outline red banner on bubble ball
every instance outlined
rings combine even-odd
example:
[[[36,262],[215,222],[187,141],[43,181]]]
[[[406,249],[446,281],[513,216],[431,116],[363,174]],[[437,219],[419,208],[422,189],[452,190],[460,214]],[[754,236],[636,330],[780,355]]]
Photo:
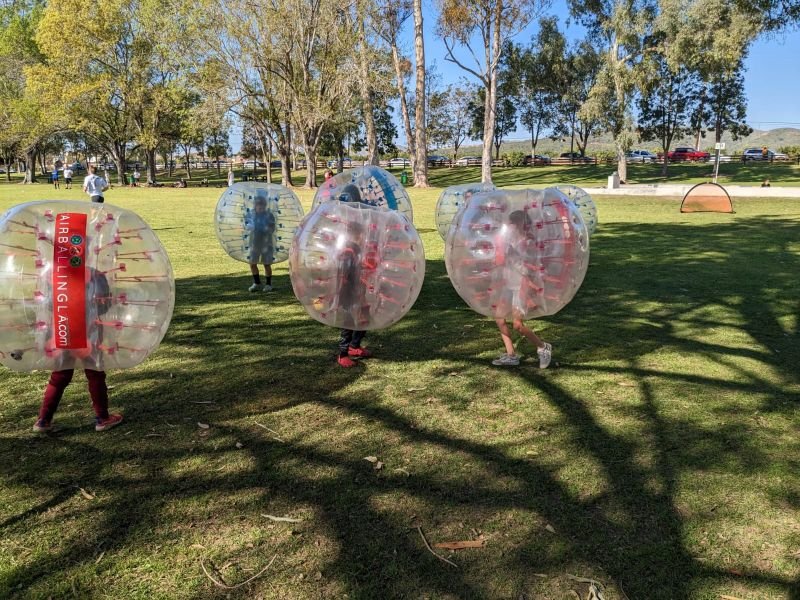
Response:
[[[55,226],[52,283],[53,289],[53,322],[56,349],[79,349],[87,347],[86,316],[86,239],[87,215],[80,213],[60,213],[56,215]]]

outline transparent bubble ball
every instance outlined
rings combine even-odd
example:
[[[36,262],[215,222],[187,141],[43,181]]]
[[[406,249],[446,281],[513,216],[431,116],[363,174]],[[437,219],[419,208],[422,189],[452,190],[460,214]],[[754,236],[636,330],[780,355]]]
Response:
[[[295,232],[303,217],[303,210],[300,202],[295,193],[283,186],[276,184],[252,182],[239,182],[227,188],[218,201],[215,212],[215,227],[218,239],[224,250],[234,259],[252,264],[273,264],[288,260],[291,243]]]
[[[308,215],[298,229],[292,248],[289,265],[292,284],[295,294],[310,316],[326,325],[355,330],[370,330],[386,328],[397,322],[410,310],[420,293],[425,273],[424,249],[418,233],[411,223],[398,212],[383,210],[358,203],[331,201],[322,204]]]
[[[569,198],[575,204],[582,216],[586,225],[590,235],[593,235],[596,230],[598,223],[598,213],[595,203],[589,194],[584,190],[577,186],[566,184],[554,186],[554,187]]]
[[[556,314],[573,298],[583,281],[589,263],[589,238],[586,226],[575,205],[565,196],[553,188],[542,190],[495,191],[475,194],[467,207],[458,213],[446,240],[445,259],[448,274],[457,292],[473,310],[487,317],[509,319],[527,319]]]
[[[413,211],[410,198],[405,189],[391,173],[377,166],[368,165],[358,168],[347,170],[335,175],[321,185],[316,192],[312,206],[312,211],[323,203],[328,201],[359,202],[384,209],[397,211],[405,216],[409,222],[413,222]]]
[[[496,189],[494,185],[490,183],[470,183],[451,186],[443,190],[438,199],[435,211],[435,220],[437,229],[443,240],[446,240],[449,229],[458,211],[466,205],[475,193],[490,191]]]
[[[107,204],[67,201],[41,201],[18,205],[9,210],[0,222],[0,363],[16,371],[76,369],[110,370],[135,367],[157,349],[169,326],[175,302],[174,276],[166,251],[151,228],[134,212]]]

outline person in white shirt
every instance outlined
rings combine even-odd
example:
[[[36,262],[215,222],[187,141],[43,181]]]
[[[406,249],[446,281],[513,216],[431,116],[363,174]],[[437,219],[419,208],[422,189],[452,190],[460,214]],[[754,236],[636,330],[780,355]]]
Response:
[[[92,202],[104,203],[103,192],[110,188],[106,180],[96,175],[96,167],[92,165],[88,167],[89,173],[85,178],[83,185],[83,191],[89,195]]]
[[[133,181],[134,187],[138,187],[140,182],[141,174],[137,167],[133,174]]]
[[[229,187],[233,185],[235,180],[234,177],[234,173],[232,167],[230,167],[227,175],[227,179],[228,185]]]
[[[69,166],[65,166],[63,172],[64,179],[65,185],[65,189],[72,189],[72,184],[73,170]]]

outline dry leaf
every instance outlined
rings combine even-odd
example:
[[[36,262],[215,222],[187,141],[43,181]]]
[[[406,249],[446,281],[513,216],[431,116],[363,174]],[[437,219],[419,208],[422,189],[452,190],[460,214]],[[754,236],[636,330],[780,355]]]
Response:
[[[105,551],[103,551],[98,557],[95,561],[96,566],[101,561],[105,554]]]
[[[209,429],[210,427],[210,425],[205,423],[199,422],[197,424],[199,428],[204,429]]]
[[[451,550],[456,550],[468,548],[480,548],[485,546],[486,542],[485,540],[468,540],[464,541],[442,542],[433,544],[435,548]]]
[[[385,464],[380,461],[378,461],[374,463],[373,468],[374,470],[378,470],[382,469],[383,465]]]
[[[393,470],[396,472],[398,472],[403,474],[407,477],[410,477],[410,472],[403,468],[397,468]]]
[[[556,531],[552,525],[548,524],[545,527],[546,530],[554,534],[556,533]]]
[[[378,462],[378,458],[374,456],[368,456],[363,458],[365,460],[372,463],[376,463]]]
[[[427,388],[425,387],[422,387],[418,388],[409,388],[408,387],[407,392],[416,392],[423,391]]]
[[[95,496],[87,491],[83,488],[79,488],[79,490],[81,494],[85,499],[90,500],[94,500]]]
[[[628,387],[635,387],[635,384],[630,382],[625,381],[621,381],[617,383],[619,386]]]
[[[726,595],[721,595],[720,598],[722,600],[742,600],[742,599],[737,597]]]
[[[245,446],[240,442],[236,442],[235,446],[237,449],[241,449]]]

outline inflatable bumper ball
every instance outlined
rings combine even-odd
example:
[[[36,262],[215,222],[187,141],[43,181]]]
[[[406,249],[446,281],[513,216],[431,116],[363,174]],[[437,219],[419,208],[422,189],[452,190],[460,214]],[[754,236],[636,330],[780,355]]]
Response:
[[[446,240],[449,229],[458,211],[466,205],[474,194],[494,190],[496,189],[492,183],[468,183],[449,187],[442,191],[437,202],[435,213],[435,220],[437,229],[443,240]]]
[[[422,287],[425,269],[424,251],[419,235],[411,223],[398,212],[382,210],[356,202],[331,201],[322,204],[308,215],[297,231],[290,257],[290,274],[294,292],[310,316],[326,325],[353,330],[372,330],[386,328],[400,320],[414,304]]]
[[[410,199],[405,189],[391,173],[379,167],[368,165],[337,174],[322,184],[315,195],[312,206],[312,211],[327,201],[360,202],[375,207],[396,211],[404,215],[413,224],[413,212]],[[348,193],[347,190],[354,190],[356,193]]]
[[[239,182],[227,188],[218,202],[215,213],[215,224],[217,236],[224,250],[234,259],[252,264],[273,264],[288,260],[291,243],[295,232],[303,217],[303,209],[296,195],[290,190],[280,185],[254,182]]]
[[[598,215],[596,206],[592,198],[586,191],[579,187],[566,184],[557,186],[555,188],[570,199],[577,207],[583,218],[588,230],[590,236],[595,233],[598,223]]]
[[[110,370],[134,367],[156,350],[165,334],[173,312],[175,297],[174,279],[169,259],[157,236],[141,218],[130,211],[106,204],[62,201],[44,201],[23,204],[10,209],[0,221],[0,282],[0,363],[16,371],[78,369]]]
[[[472,309],[481,314],[496,319],[527,319],[555,314],[573,298],[583,281],[589,262],[589,238],[585,223],[574,204],[565,196],[553,188],[542,190],[498,191],[475,194],[467,207],[459,212],[448,234],[445,251],[446,269],[457,292]]]

